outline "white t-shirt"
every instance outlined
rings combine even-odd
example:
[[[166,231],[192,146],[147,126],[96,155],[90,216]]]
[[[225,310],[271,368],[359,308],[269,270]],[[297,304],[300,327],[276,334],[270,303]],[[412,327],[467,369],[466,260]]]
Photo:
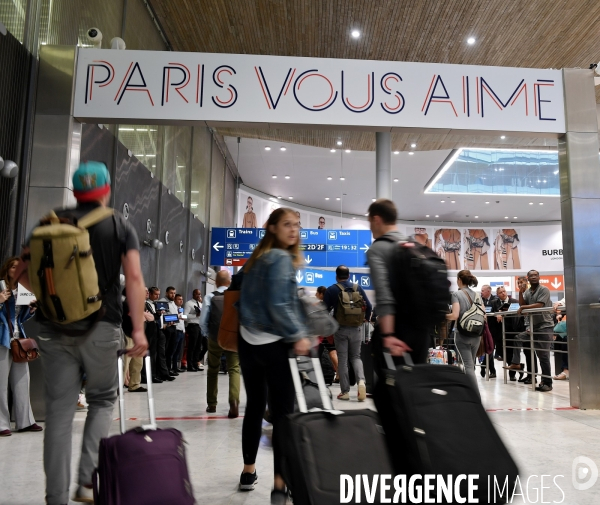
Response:
[[[248,343],[252,345],[263,345],[275,342],[282,339],[283,337],[265,332],[256,332],[245,327],[240,325],[240,333],[243,339]]]

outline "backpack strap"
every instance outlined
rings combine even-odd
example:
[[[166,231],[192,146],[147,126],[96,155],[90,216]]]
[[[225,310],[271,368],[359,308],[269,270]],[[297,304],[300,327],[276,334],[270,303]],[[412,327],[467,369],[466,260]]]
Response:
[[[470,296],[466,290],[461,289],[460,291],[464,293],[467,297],[471,305],[472,306],[474,302],[473,301]]]
[[[114,215],[114,209],[106,207],[98,207],[87,214],[78,220],[78,226],[82,228],[88,228]]]

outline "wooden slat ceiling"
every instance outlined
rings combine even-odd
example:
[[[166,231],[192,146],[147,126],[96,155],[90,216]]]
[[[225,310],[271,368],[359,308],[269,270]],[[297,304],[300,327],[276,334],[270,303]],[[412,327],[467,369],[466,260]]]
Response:
[[[600,61],[600,0],[150,0],[174,50],[182,51],[404,61],[542,68],[588,68],[590,63]],[[220,134],[329,147],[341,136],[344,140],[344,147],[356,150],[374,150],[374,134],[370,132],[344,132],[309,130],[219,128]],[[419,150],[444,149],[470,145],[503,146],[546,146],[553,141],[527,138],[508,138],[501,142],[492,138],[455,135],[412,135],[393,133],[393,150],[410,150],[410,142],[416,142]],[[350,37],[351,29],[359,29],[363,35],[357,40]],[[477,43],[470,47],[465,41],[473,35]],[[596,99],[600,104],[600,85],[596,90]]]

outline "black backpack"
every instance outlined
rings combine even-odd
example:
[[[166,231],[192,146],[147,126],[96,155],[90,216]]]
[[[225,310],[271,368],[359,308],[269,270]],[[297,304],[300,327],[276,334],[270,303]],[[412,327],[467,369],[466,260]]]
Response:
[[[219,291],[215,290],[212,298],[210,308],[208,325],[209,329],[209,337],[213,340],[217,341],[224,305],[224,293]]]
[[[420,328],[432,328],[446,319],[451,301],[450,286],[446,264],[433,250],[426,246],[412,241],[400,241],[395,251],[391,267],[389,272],[391,288],[396,301],[396,316],[398,323],[402,319],[409,321],[411,325]],[[392,241],[385,236],[377,240]]]

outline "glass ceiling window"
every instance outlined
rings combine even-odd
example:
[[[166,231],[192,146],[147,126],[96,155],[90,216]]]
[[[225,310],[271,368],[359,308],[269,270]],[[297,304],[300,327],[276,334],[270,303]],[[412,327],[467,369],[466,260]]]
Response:
[[[560,196],[559,180],[558,153],[555,151],[512,150],[462,148],[457,150],[426,186],[425,193],[471,194]]]

